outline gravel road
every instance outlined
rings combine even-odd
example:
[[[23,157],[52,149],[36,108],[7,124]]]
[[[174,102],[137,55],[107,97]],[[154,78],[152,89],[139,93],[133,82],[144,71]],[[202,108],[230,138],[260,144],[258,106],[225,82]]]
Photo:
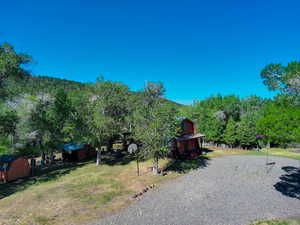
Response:
[[[194,171],[171,182],[163,185],[158,189],[148,192],[139,200],[117,214],[103,219],[92,224],[94,225],[246,225],[256,220],[282,218],[300,218],[300,161],[290,159],[275,157],[269,157],[271,164],[266,167],[266,158],[263,156],[226,156],[228,157],[216,158],[208,161],[206,167]]]

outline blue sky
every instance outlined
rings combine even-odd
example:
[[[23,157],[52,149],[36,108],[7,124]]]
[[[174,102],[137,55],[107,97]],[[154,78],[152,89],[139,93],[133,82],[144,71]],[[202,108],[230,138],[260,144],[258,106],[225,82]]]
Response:
[[[166,97],[182,103],[187,103],[216,94],[235,94],[243,97],[255,94],[264,97],[270,97],[274,95],[263,86],[259,75],[262,68],[267,64],[273,62],[286,63],[293,60],[300,60],[300,0],[244,1],[240,0],[180,1],[142,1],[138,0],[128,1],[75,0],[69,1],[11,0],[1,2],[0,27],[0,42],[6,41],[14,45],[18,51],[26,52],[34,57],[35,62],[30,68],[33,74],[45,75],[85,82],[90,82],[103,75],[106,79],[125,82],[132,90],[140,90],[146,81],[162,81],[167,89]]]

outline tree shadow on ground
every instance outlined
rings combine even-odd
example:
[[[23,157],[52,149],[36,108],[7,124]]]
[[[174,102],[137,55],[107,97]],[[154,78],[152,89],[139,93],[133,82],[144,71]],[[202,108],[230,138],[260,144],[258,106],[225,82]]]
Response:
[[[206,154],[210,152],[214,152],[215,151],[208,148],[203,148],[203,153]]]
[[[170,163],[169,164],[166,168],[165,170],[166,172],[171,171],[181,173],[186,173],[194,169],[203,168],[207,167],[209,164],[209,160],[212,160],[208,157],[204,156],[199,156],[199,158],[193,159],[179,160],[175,160]]]
[[[289,166],[285,167],[282,167],[282,169],[287,173],[279,177],[280,181],[274,185],[275,189],[280,192],[284,195],[289,196],[287,197],[295,198],[300,200],[300,168],[293,167]]]
[[[101,159],[103,163],[111,166],[118,165],[124,165],[128,164],[132,161],[135,160],[135,157],[127,152],[128,151],[118,151],[116,152],[109,152],[103,155],[102,155]]]
[[[13,194],[17,192],[22,191],[33,185],[36,185],[42,183],[56,180],[61,177],[80,167],[90,162],[85,161],[87,162],[74,163],[70,163],[58,165],[54,165],[50,167],[46,167],[41,169],[36,169],[36,170],[32,176],[21,179],[20,179],[6,183],[1,183],[0,181],[0,200]]]

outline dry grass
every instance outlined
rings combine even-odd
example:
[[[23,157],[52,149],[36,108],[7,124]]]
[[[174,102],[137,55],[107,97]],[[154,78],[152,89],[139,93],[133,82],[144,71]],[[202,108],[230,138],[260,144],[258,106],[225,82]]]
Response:
[[[241,155],[246,154],[250,151],[241,150],[243,149],[231,148],[226,149],[215,147],[209,147],[208,151],[206,156],[209,157],[219,157],[231,155]]]
[[[218,157],[230,155],[266,155],[267,153],[271,156],[276,156],[290,158],[298,160],[300,160],[300,153],[296,153],[293,149],[273,148],[269,149],[263,149],[263,150],[259,152],[250,150],[246,150],[235,148],[231,149],[231,148],[224,149],[215,147],[209,147],[210,151],[207,154],[208,157]]]
[[[58,169],[52,171],[32,178],[18,185],[14,184],[0,184],[0,225],[72,225],[83,224],[89,221],[93,221],[112,213],[127,205],[132,201],[131,195],[140,191],[146,186],[154,183],[159,184],[163,182],[171,180],[193,169],[209,165],[208,160],[213,157],[219,157],[229,155],[256,154],[265,154],[237,149],[227,149],[213,148],[207,154],[199,159],[187,161],[178,161],[168,168],[168,176],[153,176],[151,172],[151,161],[147,161],[140,163],[140,176],[136,176],[136,162],[128,160],[96,166],[94,162],[89,162],[73,165]],[[300,154],[291,152],[290,150],[275,149],[270,151],[270,155],[298,158]],[[160,160],[160,167],[166,167],[171,164],[170,160]],[[265,222],[256,225],[269,224],[280,225],[282,224],[293,225],[296,223],[275,223]]]
[[[166,176],[153,176],[150,171],[151,165],[151,161],[141,162],[140,169],[141,176],[137,177],[136,172],[136,162],[132,161],[125,165],[105,165],[97,166],[92,162],[79,165],[73,168],[61,169],[53,171],[44,176],[37,177],[35,182],[29,181],[30,185],[24,185],[0,200],[0,207],[1,211],[0,220],[0,225],[25,225],[29,224],[36,225],[43,225],[82,224],[88,221],[92,221],[115,211],[128,204],[132,199],[130,198],[131,194],[141,191],[144,187],[153,183],[158,183],[176,177],[176,173]],[[166,160],[161,160],[161,165],[164,166],[169,162]]]
[[[261,221],[251,225],[300,225],[300,221],[292,220],[280,220],[282,221],[275,220],[277,221],[273,220],[275,221]]]

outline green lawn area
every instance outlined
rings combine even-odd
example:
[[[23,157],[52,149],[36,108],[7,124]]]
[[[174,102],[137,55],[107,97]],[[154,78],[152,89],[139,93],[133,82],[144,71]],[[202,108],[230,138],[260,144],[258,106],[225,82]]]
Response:
[[[261,221],[254,224],[251,225],[300,225],[300,220],[284,220],[278,221],[278,220],[276,221]]]
[[[199,167],[206,167],[212,158],[230,155],[264,155],[266,152],[255,152],[238,149],[229,149],[211,148],[206,155],[194,160],[172,162],[170,159],[160,160],[160,167],[166,168],[167,176],[153,176],[151,172],[151,161],[140,162],[140,170],[141,176],[136,176],[136,162],[127,157],[120,159],[106,158],[103,165],[99,166],[95,165],[94,161],[66,165],[63,167],[54,169],[30,178],[19,184],[11,183],[5,184],[0,182],[0,225],[29,225],[27,224],[42,225],[83,224],[87,222],[95,220],[119,210],[134,201],[131,197],[133,194],[139,192],[147,186],[154,183],[157,187],[161,182],[166,182]],[[290,150],[276,149],[271,149],[270,155],[300,159],[300,153],[295,153]],[[285,223],[263,222],[255,225],[270,224],[274,225],[285,224],[292,225],[298,223]]]
[[[19,184],[13,183],[0,183],[0,225],[29,225],[27,224],[42,225],[77,224],[82,224],[86,222],[95,220],[127,205],[132,201],[131,195],[140,191],[150,184],[158,184],[161,182],[175,178],[179,173],[172,173],[167,176],[153,176],[151,172],[151,161],[147,161],[140,163],[140,172],[141,176],[136,176],[136,162],[125,157],[121,160],[107,160],[104,165],[96,166],[94,161],[67,165],[62,168],[52,170],[40,175],[32,177]],[[164,166],[168,165],[169,160],[161,160],[159,165]]]
[[[239,149],[224,149],[220,148],[212,147],[208,153],[207,156],[210,157],[217,157],[229,155],[261,155],[263,156],[267,154],[267,153],[271,156],[276,156],[289,158],[293,159],[300,160],[300,151],[299,153],[293,152],[296,150],[294,149],[287,148],[287,149],[280,148],[262,149],[264,150],[258,152],[256,151],[245,150]]]
[[[300,151],[299,153],[293,152],[296,150],[292,149],[288,149],[290,148],[285,149],[281,148],[272,148],[270,149],[263,149],[263,151],[261,152],[252,152],[252,151],[248,154],[261,155],[267,155],[265,154],[269,153],[269,155],[274,156],[284,157],[293,159],[300,160]]]

